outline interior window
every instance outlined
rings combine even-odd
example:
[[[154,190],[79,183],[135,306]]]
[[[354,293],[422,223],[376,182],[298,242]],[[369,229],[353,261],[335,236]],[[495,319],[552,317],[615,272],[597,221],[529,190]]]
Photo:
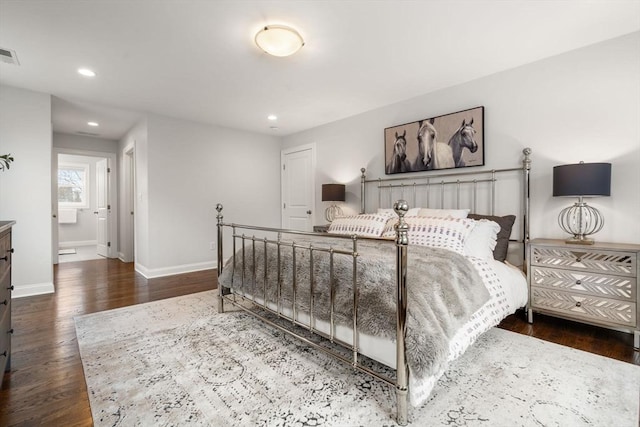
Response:
[[[58,168],[58,203],[60,207],[89,208],[89,164],[73,164],[61,163]]]

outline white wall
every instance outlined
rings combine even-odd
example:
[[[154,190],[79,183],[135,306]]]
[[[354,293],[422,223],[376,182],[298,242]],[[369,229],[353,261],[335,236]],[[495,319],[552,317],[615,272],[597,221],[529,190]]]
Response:
[[[279,171],[280,143],[278,138],[222,128],[156,115],[148,115],[146,123],[146,139],[136,140],[136,183],[137,187],[136,228],[136,269],[147,277],[152,277],[216,267],[216,252],[210,249],[210,243],[216,241],[215,204],[222,203],[228,219],[233,222],[262,224],[266,226],[277,226],[280,222],[280,175]]]
[[[11,153],[15,159],[9,171],[0,172],[0,217],[4,220],[15,220],[16,224],[13,229],[13,245],[15,252],[13,257],[12,278],[15,288],[14,297],[29,295],[39,293],[53,292],[52,244],[51,166],[52,138],[51,115],[51,95],[0,85],[0,154]]]
[[[463,84],[418,97],[283,138],[283,148],[315,142],[317,146],[316,203],[321,206],[319,186],[325,182],[347,182],[347,203],[354,212],[359,209],[359,169],[366,166],[369,178],[384,177],[383,130],[388,127],[478,106],[485,106],[485,162],[488,169],[518,166],[523,147],[531,147],[533,162],[531,177],[531,237],[566,238],[557,225],[557,215],[562,208],[573,203],[574,199],[552,198],[552,167],[556,165],[583,162],[612,162],[612,197],[592,199],[588,202],[602,211],[606,226],[594,237],[601,241],[640,243],[640,166],[640,32],[628,35]],[[323,223],[321,208],[315,215],[315,224]]]

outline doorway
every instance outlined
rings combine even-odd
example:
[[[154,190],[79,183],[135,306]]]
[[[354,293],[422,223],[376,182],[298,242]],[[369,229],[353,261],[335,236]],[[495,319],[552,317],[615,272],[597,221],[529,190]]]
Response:
[[[53,262],[59,263],[116,257],[117,238],[117,211],[115,205],[117,198],[115,176],[116,154],[74,150],[56,149],[53,157],[54,161],[52,190],[53,230]]]
[[[123,202],[124,206],[121,212],[122,223],[121,222],[120,259],[124,262],[134,262],[136,258],[135,255],[135,205],[136,201],[135,172],[135,140],[134,143],[124,148],[123,165],[124,177],[122,190],[124,194]]]
[[[292,229],[306,231],[313,231],[312,216],[315,209],[315,148],[314,144],[310,144],[281,151],[282,189],[282,228],[287,229]]]

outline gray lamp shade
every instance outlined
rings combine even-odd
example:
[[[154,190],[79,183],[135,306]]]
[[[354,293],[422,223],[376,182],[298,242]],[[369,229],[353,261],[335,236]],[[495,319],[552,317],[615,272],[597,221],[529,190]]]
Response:
[[[557,166],[553,167],[553,196],[610,196],[611,178],[611,163],[580,163]]]
[[[322,201],[345,201],[345,184],[322,184]]]

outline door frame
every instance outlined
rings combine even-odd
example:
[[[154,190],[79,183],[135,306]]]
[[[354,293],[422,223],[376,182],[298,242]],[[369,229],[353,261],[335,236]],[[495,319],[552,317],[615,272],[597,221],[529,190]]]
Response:
[[[284,171],[285,160],[286,156],[293,153],[310,150],[311,156],[311,206],[310,208],[312,212],[311,219],[312,222],[311,227],[313,227],[314,220],[316,213],[316,196],[315,192],[316,184],[315,186],[316,176],[316,143],[311,143],[309,144],[299,145],[281,150],[281,163],[280,167],[281,177],[281,199],[280,203],[281,217],[281,227],[284,228],[285,213],[284,202],[286,184]]]
[[[124,197],[122,199],[123,205],[120,224],[121,232],[120,237],[121,237],[119,257],[123,262],[135,262],[137,245],[136,244],[135,222],[136,210],[136,178],[135,155],[135,141],[126,146],[122,151],[122,167],[123,183],[121,191]]]
[[[118,238],[118,192],[117,155],[116,153],[57,147],[53,147],[52,154],[51,189],[52,188],[51,202],[52,210],[52,256],[53,264],[58,264],[58,247],[59,243],[58,226],[57,180],[58,158],[59,154],[79,155],[92,157],[107,158],[110,171],[108,178],[110,212],[108,225],[109,229],[109,240],[111,244],[108,251],[108,258],[117,258]]]

